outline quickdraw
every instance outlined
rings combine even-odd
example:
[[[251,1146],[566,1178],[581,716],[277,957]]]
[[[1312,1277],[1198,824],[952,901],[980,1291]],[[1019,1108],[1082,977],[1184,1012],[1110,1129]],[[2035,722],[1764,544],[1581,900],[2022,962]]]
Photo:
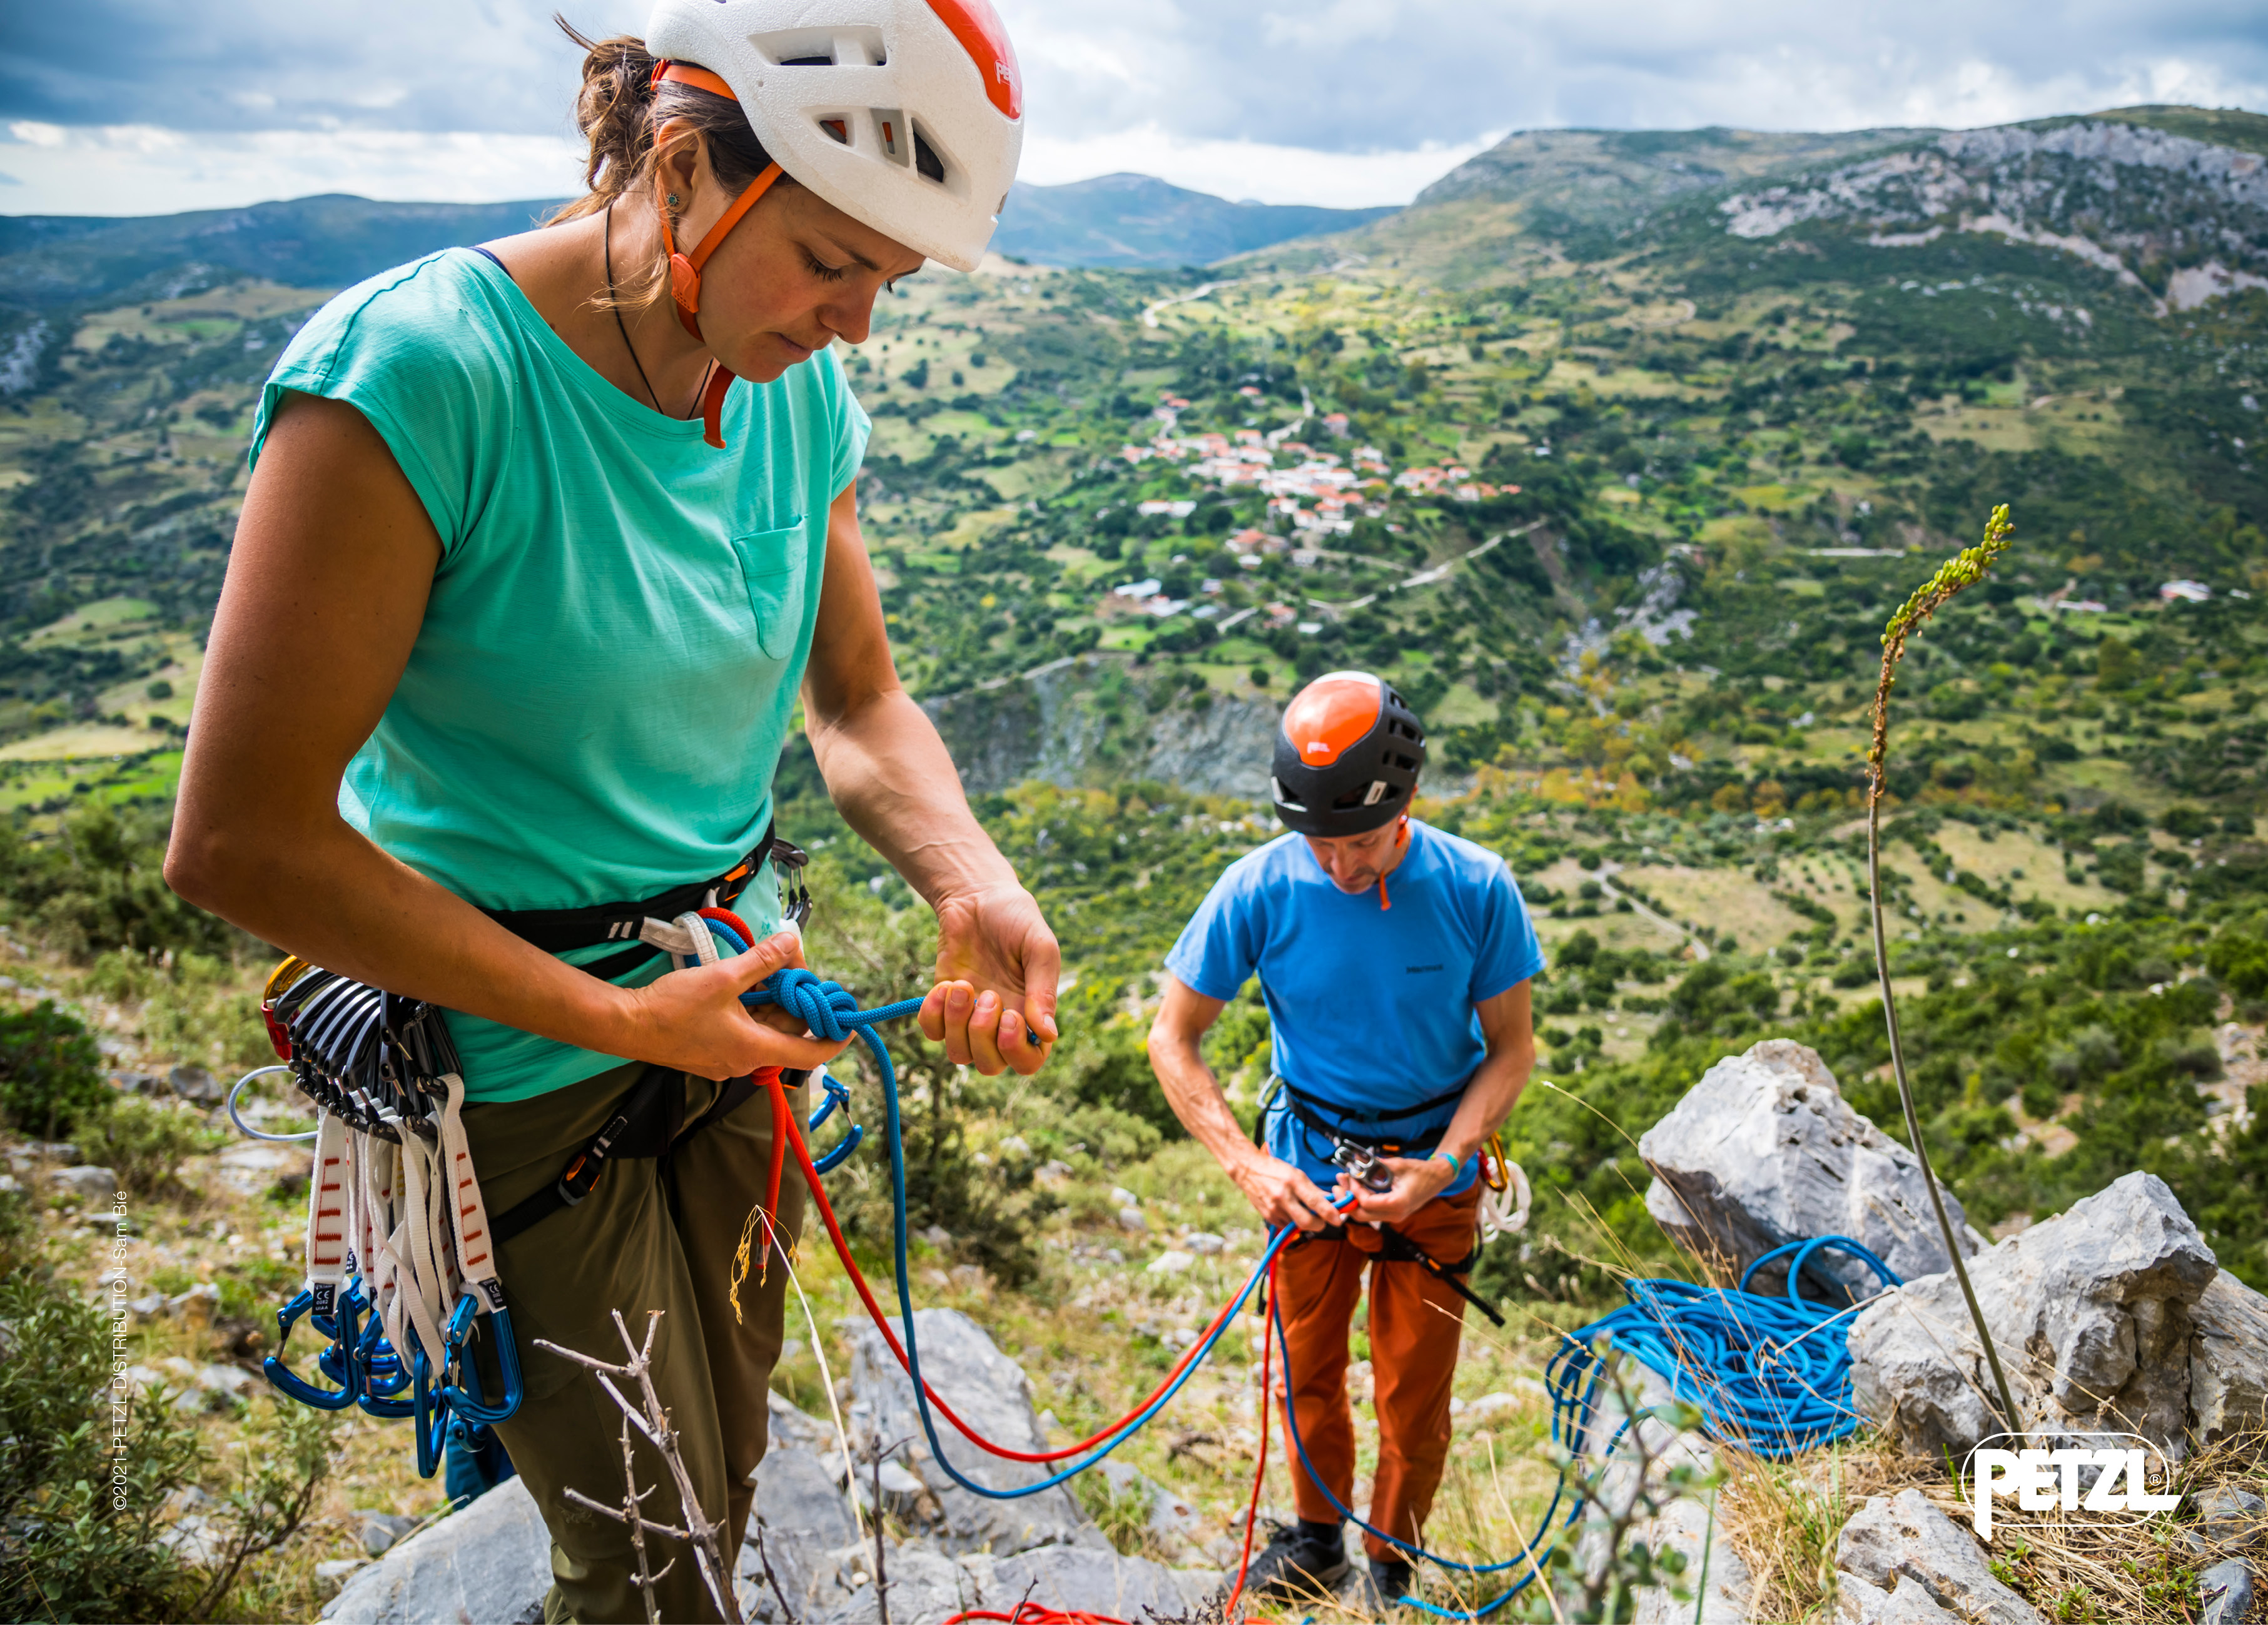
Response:
[[[316,1110],[303,1290],[277,1311],[278,1346],[262,1367],[277,1391],[313,1408],[413,1419],[419,1474],[434,1473],[448,1435],[507,1419],[519,1406],[525,1388],[484,1208],[460,1121],[465,1092],[459,1060],[439,1012],[425,1003],[396,996],[290,958],[270,975],[261,1006],[275,1049]],[[302,1320],[329,1341],[314,1363],[328,1388],[294,1372],[285,1358],[292,1332]],[[492,1399],[482,1388],[472,1359],[482,1315],[491,1321],[502,1392]]]

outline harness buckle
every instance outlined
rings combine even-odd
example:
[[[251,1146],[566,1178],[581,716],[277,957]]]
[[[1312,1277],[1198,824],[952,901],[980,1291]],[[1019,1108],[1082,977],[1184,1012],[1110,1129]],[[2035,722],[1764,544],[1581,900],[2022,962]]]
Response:
[[[593,1158],[587,1151],[578,1155],[563,1173],[556,1184],[556,1192],[564,1205],[571,1208],[580,1203],[599,1184],[604,1171],[603,1156]]]

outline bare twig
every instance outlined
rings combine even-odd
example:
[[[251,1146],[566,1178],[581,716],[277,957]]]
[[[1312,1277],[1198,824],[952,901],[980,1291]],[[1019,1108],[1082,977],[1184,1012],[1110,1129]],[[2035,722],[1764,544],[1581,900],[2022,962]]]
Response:
[[[578,1504],[616,1518],[632,1528],[635,1541],[641,1528],[687,1541],[692,1548],[698,1570],[721,1618],[729,1625],[745,1625],[719,1538],[724,1526],[711,1521],[702,1509],[667,1410],[661,1405],[652,1379],[652,1351],[664,1311],[652,1310],[643,1346],[634,1343],[620,1310],[611,1312],[628,1358],[615,1365],[541,1339],[534,1345],[589,1368],[623,1415],[626,1461],[630,1449],[628,1432],[633,1427],[657,1447],[674,1481],[686,1527],[682,1530],[645,1518],[639,1506],[644,1496],[632,1484],[622,1511],[571,1490],[567,1494]],[[615,1385],[616,1379],[637,1385],[639,1399],[635,1406]]]
[[[798,1620],[770,1562],[761,1519],[751,1519],[755,1534],[761,1568],[769,1585],[780,1605],[786,1625],[799,1625]]]
[[[1941,566],[1931,580],[1915,592],[1885,627],[1880,680],[1874,698],[1868,761],[1867,819],[1870,911],[1892,1067],[1911,1147],[1925,1180],[1952,1266],[1991,1369],[2007,1429],[2021,1431],[2021,1424],[1996,1347],[1970,1280],[1960,1246],[1923,1140],[1916,1104],[1904,1062],[1889,965],[1881,885],[1881,806],[1886,771],[1889,700],[1909,637],[1958,592],[1983,578],[2014,533],[2008,507],[2002,504],[1991,513],[1980,546],[1964,550]]]
[[[891,1625],[887,1598],[887,1578],[885,1566],[884,1522],[880,1480],[880,1468],[884,1452],[877,1450],[872,1462],[872,1482],[873,1489],[874,1513],[873,1529],[875,1556],[875,1585],[879,1625]]]

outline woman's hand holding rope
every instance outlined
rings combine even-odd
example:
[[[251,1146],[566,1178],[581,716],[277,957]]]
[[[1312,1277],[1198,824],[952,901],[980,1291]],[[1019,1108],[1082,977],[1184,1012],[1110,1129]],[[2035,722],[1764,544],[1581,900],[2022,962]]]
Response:
[[[616,1052],[712,1079],[743,1077],[767,1067],[806,1069],[820,1066],[841,1052],[846,1041],[808,1037],[803,1022],[778,1007],[745,1008],[740,996],[780,969],[805,967],[802,939],[793,931],[784,931],[731,957],[663,975],[646,987],[624,990],[630,1032]]]
[[[940,934],[935,984],[924,1000],[918,1018],[925,1037],[944,1045],[951,1062],[973,1066],[988,1077],[1010,1069],[1027,1077],[1040,1069],[1058,1036],[1055,1015],[1061,959],[1059,945],[1030,893],[1011,879],[1003,883],[939,897],[935,904]]]

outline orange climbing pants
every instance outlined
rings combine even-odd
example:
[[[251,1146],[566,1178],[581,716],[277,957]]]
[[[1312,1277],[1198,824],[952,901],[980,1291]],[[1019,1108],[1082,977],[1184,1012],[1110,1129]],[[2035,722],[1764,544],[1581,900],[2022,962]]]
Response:
[[[1443,1473],[1451,1436],[1449,1404],[1466,1302],[1414,1262],[1385,1261],[1376,1256],[1382,1240],[1375,1228],[1351,1221],[1342,1229],[1288,1245],[1276,1266],[1292,1397],[1308,1458],[1329,1493],[1353,1509],[1356,1441],[1346,1386],[1351,1322],[1366,1266],[1370,1269],[1369,1337],[1379,1460],[1366,1522],[1416,1544]],[[1461,1195],[1432,1202],[1395,1228],[1441,1264],[1454,1264],[1474,1250],[1480,1186]],[[1285,1449],[1300,1518],[1334,1523],[1339,1515],[1302,1466],[1286,1426]],[[1406,1555],[1373,1535],[1365,1534],[1366,1549],[1376,1561],[1406,1560]]]

